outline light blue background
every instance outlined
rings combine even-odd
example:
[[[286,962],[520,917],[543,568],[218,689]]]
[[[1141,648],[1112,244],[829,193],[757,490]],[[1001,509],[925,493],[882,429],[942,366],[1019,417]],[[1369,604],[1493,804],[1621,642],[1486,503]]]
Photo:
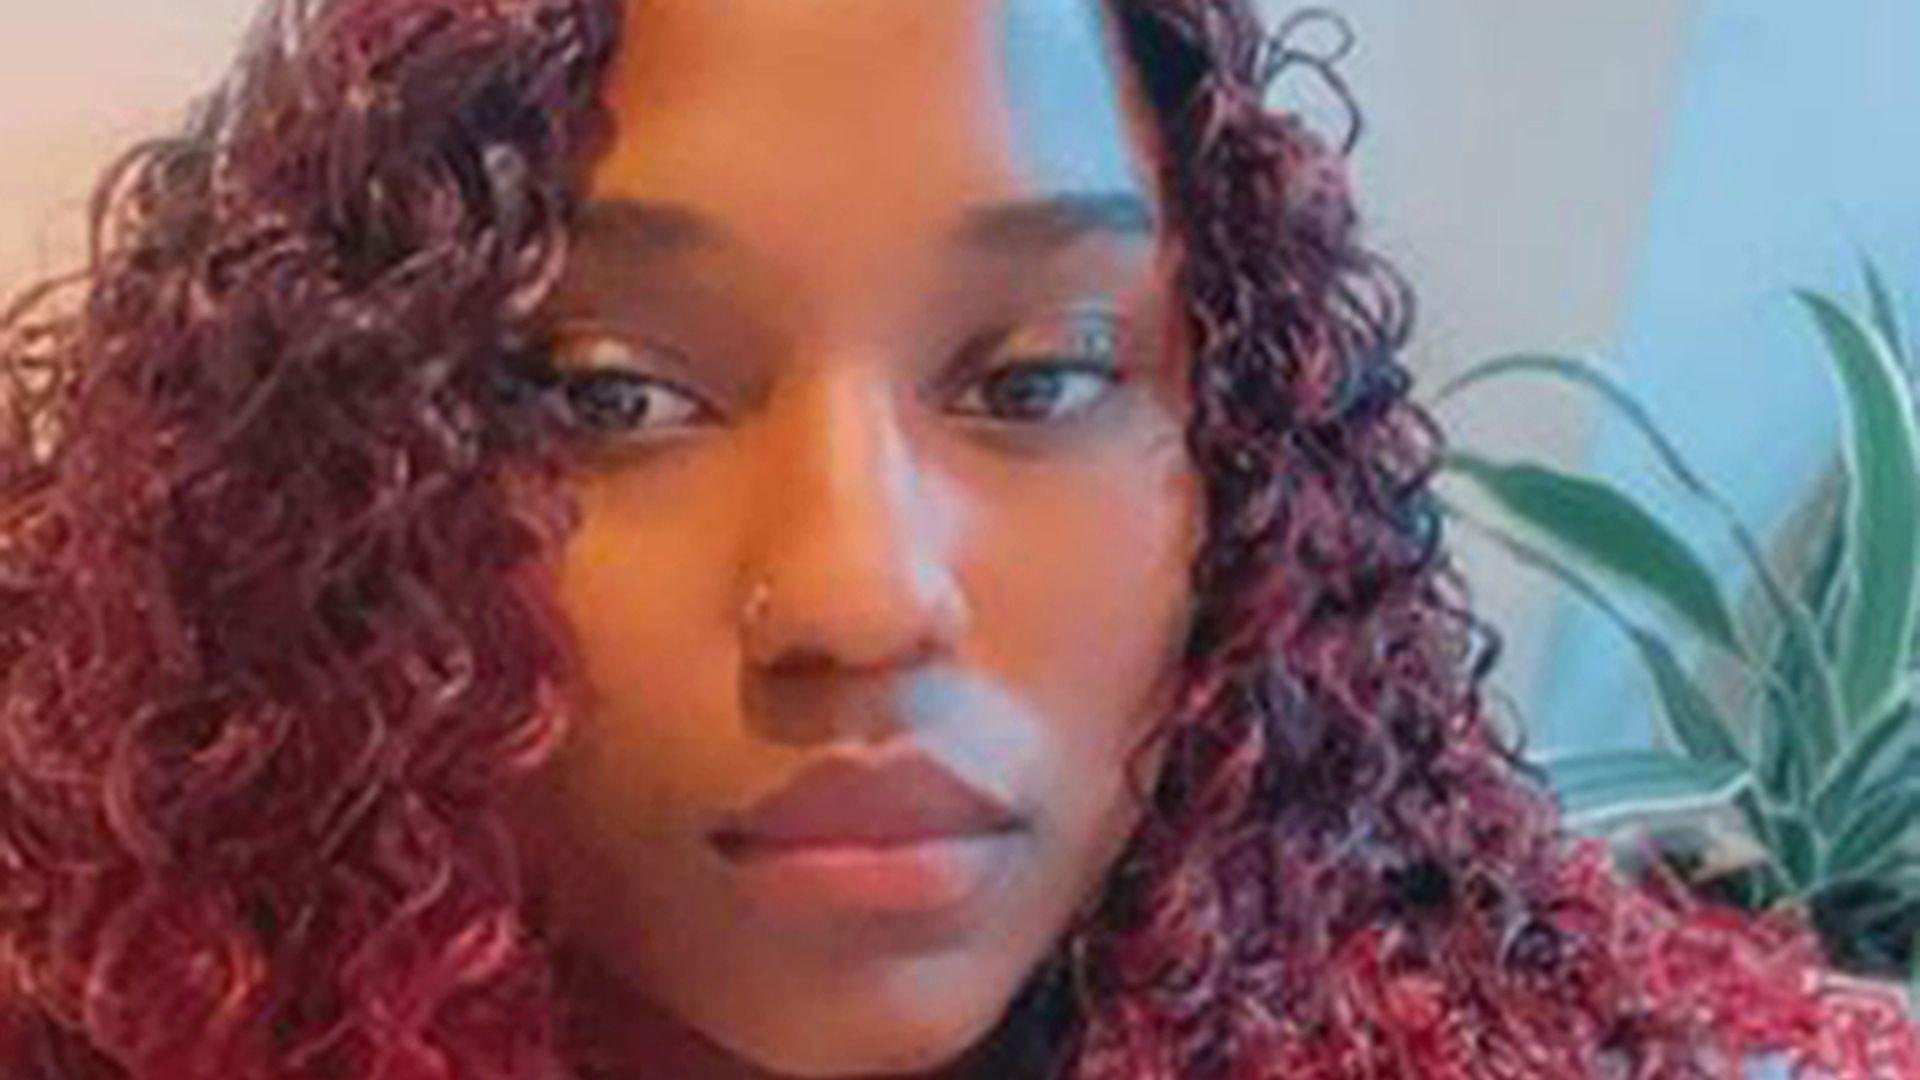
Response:
[[[1813,286],[1862,304],[1856,256],[1870,252],[1896,287],[1911,332],[1920,288],[1920,0],[1852,0],[1838,5],[1789,0],[1703,0],[1691,32],[1642,250],[1609,361],[1644,397],[1699,470],[1722,486],[1756,530],[1770,529],[1800,498],[1830,453],[1837,426],[1833,392],[1814,333],[1788,290]],[[1548,667],[1526,712],[1535,750],[1646,745],[1652,739],[1655,707],[1648,681],[1616,630],[1601,617],[1563,595],[1551,620]],[[1587,467],[1657,501],[1709,554],[1731,592],[1745,585],[1730,540],[1650,474],[1649,459],[1625,424],[1603,416],[1594,429]]]

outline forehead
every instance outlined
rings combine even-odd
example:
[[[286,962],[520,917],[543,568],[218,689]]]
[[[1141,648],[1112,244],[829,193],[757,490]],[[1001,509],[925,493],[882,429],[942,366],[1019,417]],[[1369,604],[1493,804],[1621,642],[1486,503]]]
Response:
[[[614,140],[591,178],[589,196],[656,200],[685,205],[771,243],[799,242],[831,230],[845,244],[948,227],[956,207],[1053,193],[1148,193],[1147,123],[1098,0],[629,0],[620,47],[604,90],[615,121]]]

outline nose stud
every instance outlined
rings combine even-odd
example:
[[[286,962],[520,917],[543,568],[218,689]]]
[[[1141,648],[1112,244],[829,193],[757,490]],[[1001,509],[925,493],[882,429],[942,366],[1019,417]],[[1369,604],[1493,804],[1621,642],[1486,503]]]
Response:
[[[763,578],[753,583],[742,606],[739,620],[743,631],[751,632],[763,621],[771,605],[771,587]]]

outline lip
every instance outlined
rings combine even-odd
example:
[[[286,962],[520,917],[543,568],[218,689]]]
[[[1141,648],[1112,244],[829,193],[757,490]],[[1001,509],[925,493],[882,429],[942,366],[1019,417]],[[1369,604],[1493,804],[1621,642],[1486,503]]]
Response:
[[[731,871],[736,884],[751,902],[783,917],[809,913],[871,917],[896,926],[900,921],[954,929],[966,924],[978,901],[1006,880],[1014,866],[1025,825],[1005,802],[969,783],[930,756],[913,751],[877,761],[833,757],[801,772],[794,780],[727,821],[709,837]]]
[[[874,761],[835,756],[803,770],[795,779],[725,821],[713,834],[714,843],[731,858],[782,849],[859,845],[885,847],[1007,832],[1020,826],[1019,818],[1004,801],[959,777],[955,772],[923,752],[913,751]]]

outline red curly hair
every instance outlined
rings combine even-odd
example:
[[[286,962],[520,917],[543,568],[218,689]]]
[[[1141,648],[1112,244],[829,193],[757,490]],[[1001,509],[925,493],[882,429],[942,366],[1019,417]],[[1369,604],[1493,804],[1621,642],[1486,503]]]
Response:
[[[262,17],[238,68],[177,136],[138,147],[101,181],[86,272],[28,293],[0,322],[0,1070],[10,1080],[529,1080],[588,1075],[591,1010],[524,897],[500,796],[564,738],[571,655],[548,575],[574,518],[566,487],[570,437],[531,316],[562,264],[580,177],[608,128],[596,91],[620,24],[614,0],[281,0]],[[1166,766],[1140,783],[1152,806],[1092,910],[1032,976],[975,1072],[1063,1080],[1733,1077],[1745,1056],[1773,1048],[1820,1076],[1920,1077],[1920,1047],[1894,999],[1824,989],[1814,940],[1801,926],[1734,916],[1612,875],[1602,851],[1563,840],[1549,799],[1490,722],[1480,686],[1496,650],[1448,565],[1428,484],[1441,444],[1397,358],[1409,332],[1410,296],[1387,266],[1361,246],[1338,152],[1262,100],[1275,71],[1306,58],[1259,26],[1244,0],[1111,0],[1163,132],[1168,212],[1184,235],[1183,291],[1196,342],[1187,447],[1206,484],[1208,519],[1179,703],[1157,728]]]

